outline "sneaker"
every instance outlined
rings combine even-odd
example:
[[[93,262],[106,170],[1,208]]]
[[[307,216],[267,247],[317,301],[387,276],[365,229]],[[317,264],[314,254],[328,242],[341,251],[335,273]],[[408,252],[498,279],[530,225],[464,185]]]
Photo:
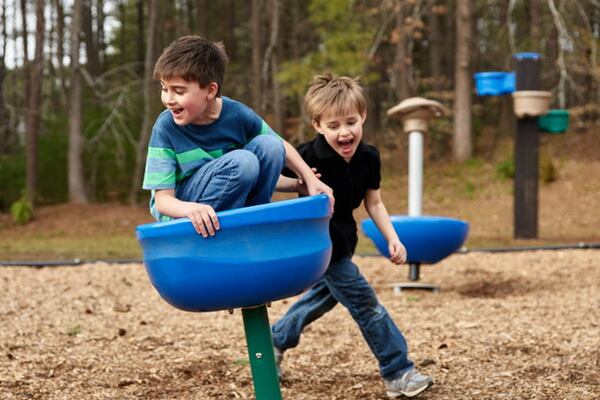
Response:
[[[282,375],[281,364],[283,359],[284,353],[283,351],[273,346],[276,365],[277,374],[279,379],[283,378],[282,377]]]
[[[392,380],[386,380],[385,383],[388,398],[397,398],[401,396],[410,397],[416,396],[424,391],[433,385],[433,379],[429,376],[421,374],[412,368],[401,376],[402,377]]]

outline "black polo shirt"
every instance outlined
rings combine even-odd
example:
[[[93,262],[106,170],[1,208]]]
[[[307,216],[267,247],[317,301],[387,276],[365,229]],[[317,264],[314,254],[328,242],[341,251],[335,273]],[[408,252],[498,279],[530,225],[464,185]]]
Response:
[[[349,163],[344,160],[327,142],[321,133],[313,140],[297,147],[298,151],[308,165],[317,169],[322,181],[333,189],[335,201],[334,213],[330,222],[330,234],[333,246],[332,261],[336,261],[344,257],[351,257],[354,253],[358,239],[356,223],[353,216],[353,210],[359,207],[364,199],[368,189],[380,189],[380,172],[381,164],[379,154],[375,147],[361,142]],[[286,170],[283,175],[294,176],[291,171]]]

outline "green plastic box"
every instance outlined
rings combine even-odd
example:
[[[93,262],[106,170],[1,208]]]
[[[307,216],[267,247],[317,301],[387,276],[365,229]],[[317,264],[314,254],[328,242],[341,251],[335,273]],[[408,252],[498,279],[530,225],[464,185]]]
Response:
[[[569,123],[569,111],[561,109],[552,109],[546,114],[538,118],[538,125],[539,129],[545,132],[556,134],[563,133],[567,131]]]

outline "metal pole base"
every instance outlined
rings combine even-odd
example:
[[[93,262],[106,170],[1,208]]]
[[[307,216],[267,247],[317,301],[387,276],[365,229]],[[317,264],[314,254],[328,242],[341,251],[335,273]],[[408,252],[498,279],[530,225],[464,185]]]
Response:
[[[410,282],[401,283],[393,284],[392,286],[395,294],[398,294],[402,292],[402,289],[415,290],[427,290],[435,292],[439,292],[439,287],[431,284],[418,282],[420,275],[420,263],[409,263],[409,278]]]
[[[243,308],[242,313],[250,363],[256,399],[257,400],[281,400],[282,398],[276,367],[271,334],[267,308],[264,304],[254,308]]]
[[[403,290],[425,290],[435,292],[439,292],[440,288],[432,284],[416,282],[405,282],[403,283],[396,283],[392,285],[394,294],[399,294],[403,292]]]

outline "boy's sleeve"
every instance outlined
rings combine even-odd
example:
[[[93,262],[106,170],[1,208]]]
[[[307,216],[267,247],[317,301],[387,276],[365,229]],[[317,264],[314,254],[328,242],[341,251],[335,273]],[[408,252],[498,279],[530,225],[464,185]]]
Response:
[[[263,134],[267,134],[274,135],[280,138],[280,135],[276,132],[259,116],[250,108],[246,106],[243,113],[246,121],[248,140],[251,140],[257,136]]]
[[[379,153],[376,148],[371,146],[372,153],[371,151],[370,169],[372,172],[369,176],[370,178],[368,182],[368,188],[374,190],[380,189],[381,177],[381,162]]]
[[[148,149],[147,159],[143,185],[143,189],[151,190],[162,189],[174,189],[176,186],[176,171],[177,167],[176,158],[176,153],[167,140],[161,140],[161,131],[154,128]]]

